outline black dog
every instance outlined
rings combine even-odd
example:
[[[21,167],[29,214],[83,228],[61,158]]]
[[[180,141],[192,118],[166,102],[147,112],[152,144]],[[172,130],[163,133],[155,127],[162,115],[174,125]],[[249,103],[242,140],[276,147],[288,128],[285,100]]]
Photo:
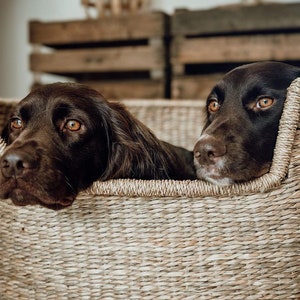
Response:
[[[8,145],[0,161],[0,198],[6,198],[10,197],[16,205],[22,205],[38,203],[50,208],[57,209],[71,205],[79,191],[88,187],[96,180],[104,180],[122,178],[151,179],[193,179],[197,177],[193,168],[193,153],[182,148],[176,147],[157,139],[151,131],[128,112],[123,105],[106,101],[97,91],[78,84],[57,83],[44,86],[33,91],[19,103],[8,124],[4,131],[3,136]]]
[[[207,100],[207,120],[202,133],[194,148],[194,161],[198,177],[219,185],[228,185],[236,182],[248,180],[260,176],[269,171],[278,132],[279,122],[282,112],[287,90],[292,81],[300,75],[300,69],[287,64],[276,62],[263,62],[245,65],[237,68],[226,74],[224,78],[213,88]]]

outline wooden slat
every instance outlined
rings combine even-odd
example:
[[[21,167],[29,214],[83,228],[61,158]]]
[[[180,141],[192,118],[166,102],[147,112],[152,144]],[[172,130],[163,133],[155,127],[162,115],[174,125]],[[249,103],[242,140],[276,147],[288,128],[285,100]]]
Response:
[[[183,42],[181,38],[179,43],[174,42],[172,52],[172,64],[179,64],[210,63],[242,62],[268,60],[300,60],[300,34],[275,34],[273,35],[258,35],[236,36],[229,36],[204,38],[186,39]]]
[[[139,46],[137,47],[103,48],[78,50],[58,50],[52,53],[33,53],[30,57],[30,67],[32,71],[54,73],[76,73],[80,72],[84,73],[93,72],[109,72],[134,71],[149,71],[164,68],[165,66],[164,56],[162,47]]]
[[[202,35],[228,33],[244,32],[273,31],[293,29],[294,30],[300,28],[300,3],[294,3],[290,4],[269,4],[250,6],[225,6],[209,10],[189,11],[187,10],[177,11],[172,18],[171,27],[172,34],[177,35]]]
[[[99,91],[105,98],[115,100],[126,99],[144,99],[165,98],[165,84],[164,80],[122,80],[120,81],[80,81],[83,83]]]
[[[210,92],[212,88],[224,75],[223,73],[216,73],[216,74],[188,76],[181,76],[172,78],[171,87],[171,98],[176,99],[206,99]]]
[[[98,19],[94,20],[68,21],[60,22],[46,22],[32,21],[29,25],[29,37],[30,43],[35,44],[57,45],[64,44],[89,43],[122,40],[145,39],[153,37],[163,37],[166,33],[166,25],[168,20],[166,15],[162,13],[151,13],[147,14],[140,14],[128,16],[122,16]]]

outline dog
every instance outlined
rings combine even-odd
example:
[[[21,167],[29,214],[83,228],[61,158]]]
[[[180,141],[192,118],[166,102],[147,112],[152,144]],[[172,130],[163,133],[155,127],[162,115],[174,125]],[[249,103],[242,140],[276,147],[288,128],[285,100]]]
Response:
[[[11,198],[15,205],[39,204],[52,209],[60,209],[71,205],[79,192],[89,187],[94,181],[125,178],[140,179],[170,179],[179,180],[196,178],[193,162],[193,152],[159,140],[148,128],[134,117],[122,104],[105,100],[103,96],[95,90],[83,85],[74,83],[54,83],[37,88],[27,95],[17,106],[2,134],[3,138],[8,145],[0,160],[0,195],[2,199]]]
[[[279,123],[288,87],[294,79],[300,76],[300,68],[283,63],[267,61],[248,64],[236,68],[225,75],[221,81],[216,84],[207,98],[206,107],[207,118],[200,137],[194,147],[194,162],[198,179],[203,179],[217,185],[224,186],[245,181],[261,176],[269,171],[271,164],[279,127]]]

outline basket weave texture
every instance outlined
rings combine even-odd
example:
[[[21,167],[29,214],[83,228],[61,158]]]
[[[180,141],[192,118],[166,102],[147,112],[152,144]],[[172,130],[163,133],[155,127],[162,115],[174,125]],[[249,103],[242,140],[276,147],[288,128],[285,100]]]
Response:
[[[0,299],[172,299],[300,299],[300,222],[299,218],[300,200],[299,180],[300,134],[299,126],[300,98],[300,78],[290,86],[280,126],[272,167],[269,173],[253,181],[224,188],[217,187],[199,180],[191,181],[167,181],[117,180],[96,183],[88,190],[81,193],[72,207],[59,211],[54,211],[38,206],[15,207],[9,200],[0,200]],[[200,101],[135,101],[127,102],[129,109],[161,138],[191,149],[201,130],[200,117],[203,106]],[[12,101],[0,101],[0,128],[13,106]]]

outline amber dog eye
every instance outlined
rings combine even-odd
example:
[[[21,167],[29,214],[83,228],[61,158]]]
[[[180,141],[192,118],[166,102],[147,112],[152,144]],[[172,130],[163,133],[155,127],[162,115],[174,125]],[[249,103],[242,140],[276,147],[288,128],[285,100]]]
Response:
[[[209,102],[208,107],[209,112],[213,112],[212,113],[216,112],[220,109],[221,105],[219,103],[216,99],[213,99]]]
[[[12,129],[22,129],[23,127],[23,121],[21,119],[17,118],[13,118],[11,121],[10,125]]]
[[[258,100],[256,104],[256,107],[259,109],[266,109],[270,107],[274,103],[274,99],[269,97],[265,97],[258,99]]]
[[[77,131],[81,129],[81,123],[79,121],[75,120],[68,120],[65,125],[65,128],[71,131]]]

